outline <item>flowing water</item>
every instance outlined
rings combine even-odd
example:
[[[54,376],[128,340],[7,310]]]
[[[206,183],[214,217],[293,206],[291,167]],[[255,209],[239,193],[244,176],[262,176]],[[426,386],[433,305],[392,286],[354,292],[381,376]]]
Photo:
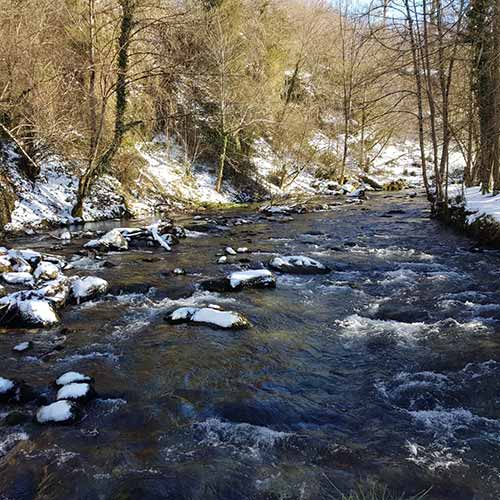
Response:
[[[197,231],[168,253],[158,249],[111,254],[105,258],[116,267],[82,259],[78,273],[102,276],[112,284],[112,294],[97,301],[65,309],[62,327],[45,332],[7,331],[0,335],[1,376],[21,378],[52,397],[51,381],[64,370],[77,370],[94,376],[99,397],[86,407],[84,420],[73,426],[41,427],[30,421],[13,426],[0,425],[0,499],[329,499],[367,480],[373,479],[400,493],[415,493],[432,486],[428,499],[500,499],[500,252],[474,249],[472,242],[430,220],[426,202],[401,195],[378,195],[362,205],[344,205],[332,211],[296,215],[287,223],[262,218],[254,211],[216,212],[213,225],[194,222]],[[335,271],[323,276],[278,275],[277,289],[224,294],[201,292],[195,285],[202,280],[238,268],[266,263],[273,254],[304,254],[330,265]],[[250,330],[231,332],[190,325],[173,326],[164,321],[165,314],[176,305],[209,303],[244,313],[255,326]],[[237,265],[216,265],[216,253],[228,245],[251,248]],[[4,244],[47,250],[54,241],[37,236]],[[12,345],[32,339],[35,347],[25,355],[13,354]],[[81,248],[82,241],[74,241],[59,252],[69,256]],[[251,224],[233,225],[239,215],[251,220]],[[186,276],[172,275],[174,267],[186,268]],[[14,407],[0,407],[3,416]]]

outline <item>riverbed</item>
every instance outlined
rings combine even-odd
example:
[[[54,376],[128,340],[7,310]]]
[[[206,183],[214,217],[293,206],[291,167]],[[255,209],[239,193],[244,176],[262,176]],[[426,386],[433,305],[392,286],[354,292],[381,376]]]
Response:
[[[500,496],[500,251],[477,248],[473,242],[430,219],[429,207],[424,199],[382,193],[361,204],[343,204],[326,211],[267,218],[250,209],[215,212],[179,221],[190,229],[187,237],[169,253],[157,248],[108,254],[103,261],[83,260],[75,271],[108,279],[112,291],[103,298],[65,309],[61,327],[38,331],[6,330],[0,333],[0,376],[21,378],[38,389],[50,392],[50,383],[61,373],[72,369],[94,376],[98,397],[86,407],[83,420],[76,425],[44,427],[30,421],[0,426],[0,499],[213,499],[333,499],[365,482],[375,481],[400,494],[414,494],[431,488],[426,499],[497,500]],[[333,268],[328,275],[293,275],[277,273],[277,289],[227,293],[204,292],[197,286],[201,281],[238,269],[263,267],[273,255],[307,255]],[[175,306],[215,304],[243,313],[254,325],[250,330],[225,331],[198,325],[170,325],[164,318]],[[47,252],[56,242],[42,234],[0,243]],[[217,264],[217,255],[227,247],[249,247],[250,253],[233,257],[228,264]],[[84,240],[73,240],[55,252],[69,257],[82,248]],[[31,339],[35,348],[24,354],[12,353],[13,345]],[[120,225],[113,220],[89,227],[107,229]],[[0,406],[0,418],[13,411],[13,406]],[[173,274],[174,268],[184,268],[186,275]]]

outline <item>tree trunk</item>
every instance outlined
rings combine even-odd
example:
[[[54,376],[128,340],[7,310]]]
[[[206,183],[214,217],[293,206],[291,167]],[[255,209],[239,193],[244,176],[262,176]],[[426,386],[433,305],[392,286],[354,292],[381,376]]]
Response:
[[[82,217],[83,213],[83,204],[90,191],[95,180],[108,168],[121,145],[126,131],[138,122],[127,124],[125,122],[125,115],[127,108],[127,76],[129,55],[128,51],[132,33],[134,16],[135,0],[120,0],[122,12],[117,52],[118,56],[117,61],[116,95],[115,112],[115,123],[113,139],[110,145],[100,158],[93,160],[87,169],[80,179],[78,190],[76,203],[72,211],[72,215],[76,217]]]
[[[222,185],[224,173],[225,164],[227,151],[228,138],[228,134],[224,134],[223,139],[223,145],[219,160],[219,164],[216,185],[216,190],[219,194],[222,189]]]

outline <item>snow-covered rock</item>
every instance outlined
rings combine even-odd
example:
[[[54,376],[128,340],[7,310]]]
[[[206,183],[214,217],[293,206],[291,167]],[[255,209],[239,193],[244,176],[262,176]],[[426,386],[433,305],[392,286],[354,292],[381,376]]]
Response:
[[[201,287],[206,290],[216,292],[238,291],[247,288],[276,288],[276,280],[274,275],[267,269],[256,269],[258,270],[239,271],[231,273],[228,277],[209,280],[201,283]]]
[[[71,424],[78,420],[79,415],[79,411],[77,406],[73,401],[61,400],[38,409],[36,416],[36,421],[41,424]]]
[[[57,400],[67,400],[83,402],[81,401],[87,401],[95,396],[95,391],[89,383],[83,382],[74,382],[64,385],[58,390],[57,395]]]
[[[2,279],[7,283],[13,285],[31,285],[34,281],[33,277],[30,272],[3,272],[2,275]]]
[[[14,398],[16,391],[16,385],[17,387],[16,381],[0,377],[0,401],[4,402]]]
[[[54,264],[50,262],[46,261],[41,261],[36,268],[33,274],[35,279],[40,280],[52,280],[56,279],[59,273],[59,268]]]
[[[120,228],[116,228],[105,234],[105,235],[98,239],[91,240],[84,245],[84,248],[100,250],[101,251],[123,251],[128,250],[128,242],[125,237],[124,237]]]
[[[61,387],[69,384],[78,383],[90,383],[93,381],[92,377],[86,375],[79,372],[71,371],[63,374],[58,377],[55,382],[56,385]]]
[[[109,291],[109,284],[106,280],[96,277],[88,276],[83,278],[76,277],[71,282],[71,297],[79,304],[82,302],[90,300]]]
[[[27,341],[18,344],[13,347],[12,350],[15,352],[24,352],[32,348],[33,347],[33,343],[31,341]]]
[[[71,232],[67,231],[64,231],[59,235],[59,239],[64,241],[68,241],[72,239],[72,236]]]
[[[225,251],[228,255],[235,255],[238,253],[231,247],[227,247],[226,246]]]
[[[36,266],[42,257],[42,253],[29,249],[20,249],[16,250],[12,249],[13,250],[9,250],[8,255],[12,258],[17,259],[21,259],[25,261],[34,266]]]
[[[196,323],[218,328],[227,329],[243,329],[251,327],[250,321],[239,313],[231,311],[224,311],[209,305],[208,307],[182,307],[175,310],[167,317],[168,321],[174,324],[181,323]]]
[[[33,400],[35,396],[33,389],[22,381],[0,377],[0,402],[25,403]]]
[[[60,319],[53,306],[49,302],[42,300],[27,300],[25,301],[19,301],[18,306],[19,314],[23,324],[32,327],[47,327],[55,325],[59,323]]]
[[[227,256],[221,256],[217,261],[218,264],[223,264],[227,263],[228,259],[227,260]]]
[[[325,274],[330,272],[330,268],[315,260],[305,256],[280,256],[272,259],[269,263],[269,267],[275,270],[293,274]]]
[[[181,268],[176,268],[172,271],[174,275],[185,275],[186,273],[185,269]]]
[[[250,250],[246,247],[241,247],[237,248],[236,252],[239,253],[248,253],[249,251]]]

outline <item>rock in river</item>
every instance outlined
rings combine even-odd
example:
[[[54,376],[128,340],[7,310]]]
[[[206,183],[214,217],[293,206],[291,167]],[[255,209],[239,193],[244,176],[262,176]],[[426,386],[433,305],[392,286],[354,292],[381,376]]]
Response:
[[[61,400],[54,403],[39,408],[36,415],[36,421],[41,424],[70,424],[77,421],[80,413],[78,407],[74,402],[66,400]]]
[[[280,256],[272,259],[269,263],[269,267],[275,270],[293,274],[325,274],[330,272],[330,268],[315,260],[305,256]]]
[[[93,382],[92,377],[86,375],[75,371],[71,371],[63,374],[56,379],[55,384],[60,387],[70,384],[77,383],[82,383],[84,382],[89,383]]]
[[[2,274],[2,278],[7,284],[14,285],[29,285],[33,284],[33,277],[30,272],[25,271],[21,272],[5,272]]]
[[[84,245],[84,248],[94,249],[102,251],[123,251],[128,250],[128,242],[123,235],[121,228],[117,228],[110,231],[103,236],[99,239],[91,240]]]
[[[76,302],[78,304],[92,299],[107,292],[109,288],[109,284],[106,280],[96,277],[89,276],[82,278],[78,277],[71,282],[71,296]]]
[[[182,307],[175,310],[168,315],[166,319],[173,324],[184,323],[197,323],[217,328],[228,329],[242,329],[249,328],[251,324],[248,319],[236,312],[230,311],[225,311],[211,306],[206,307]]]
[[[68,400],[81,402],[90,400],[96,395],[95,391],[92,386],[88,383],[78,382],[72,382],[61,387],[58,391],[57,396],[57,400]]]
[[[57,278],[59,274],[59,268],[54,264],[50,262],[45,261],[41,261],[38,265],[34,272],[34,278],[38,280],[53,280]]]
[[[222,278],[208,280],[202,283],[201,286],[204,290],[215,292],[221,292],[238,291],[247,288],[276,288],[276,280],[274,275],[269,270],[261,269],[256,270],[238,271],[230,274],[229,276]]]

